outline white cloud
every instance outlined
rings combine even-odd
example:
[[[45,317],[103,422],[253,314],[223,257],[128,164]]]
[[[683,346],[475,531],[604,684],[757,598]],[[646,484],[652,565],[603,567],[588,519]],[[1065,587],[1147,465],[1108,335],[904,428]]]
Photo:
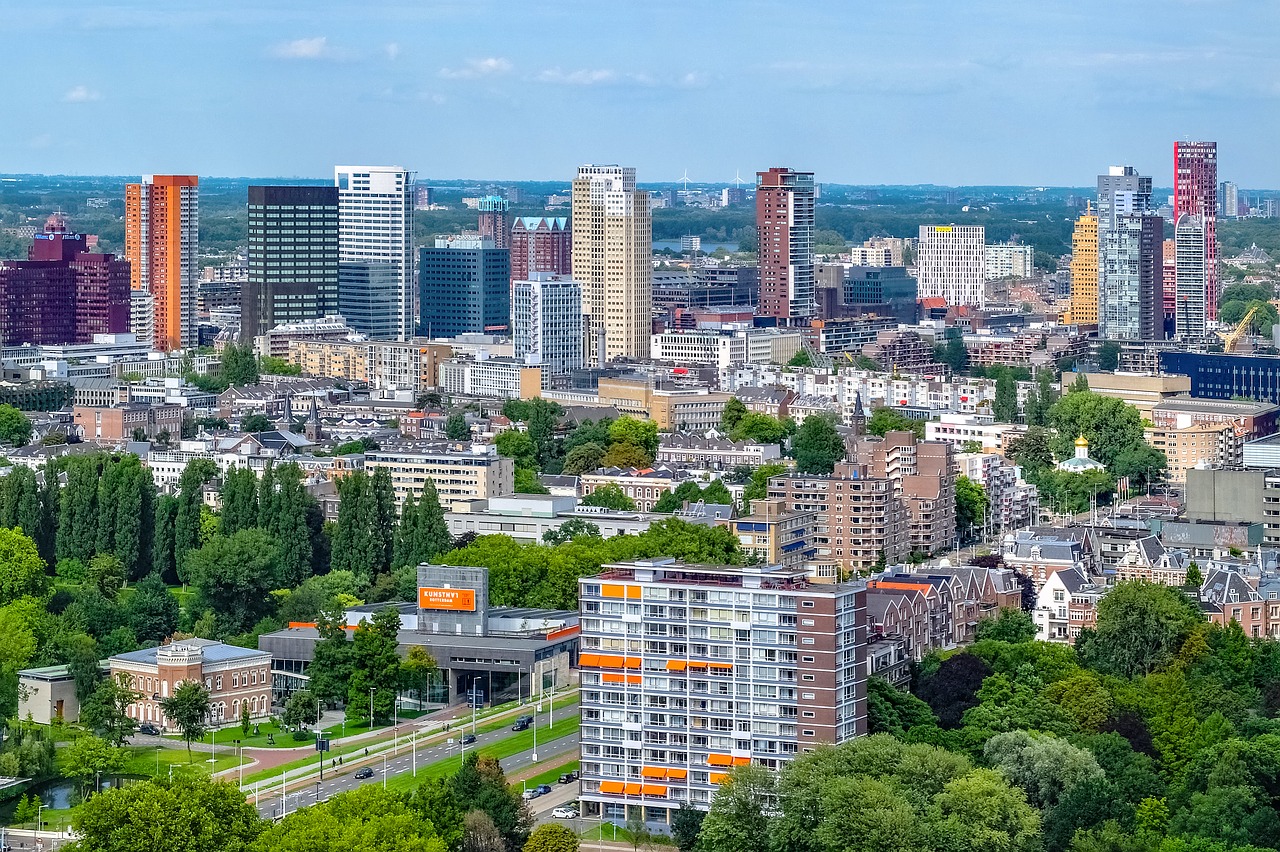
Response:
[[[618,74],[610,69],[580,69],[566,72],[557,67],[544,70],[538,73],[535,78],[538,82],[557,84],[586,86],[613,82],[618,79]]]
[[[328,44],[327,37],[320,36],[318,37],[298,39],[276,45],[271,51],[273,56],[283,59],[292,59],[311,60],[332,57],[332,52]]]
[[[397,59],[401,52],[401,48],[399,44],[395,42],[390,42],[384,46],[383,50],[388,60],[393,61]]]
[[[99,92],[91,89],[84,85],[76,85],[69,90],[63,95],[62,101],[68,103],[85,103],[100,100],[101,96]]]
[[[509,60],[501,57],[489,57],[485,58],[469,60],[463,68],[443,68],[438,72],[440,77],[447,79],[472,79],[495,76],[507,73],[512,70],[513,66]]]

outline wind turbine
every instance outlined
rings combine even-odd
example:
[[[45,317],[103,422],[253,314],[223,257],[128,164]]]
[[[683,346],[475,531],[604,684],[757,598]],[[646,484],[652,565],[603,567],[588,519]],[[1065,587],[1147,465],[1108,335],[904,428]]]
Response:
[[[740,177],[740,170],[735,168],[735,177],[733,182],[739,189],[742,184],[748,182]]]
[[[690,179],[687,173],[687,168],[686,168],[680,181],[684,183],[684,193],[687,198],[688,192],[688,187]]]

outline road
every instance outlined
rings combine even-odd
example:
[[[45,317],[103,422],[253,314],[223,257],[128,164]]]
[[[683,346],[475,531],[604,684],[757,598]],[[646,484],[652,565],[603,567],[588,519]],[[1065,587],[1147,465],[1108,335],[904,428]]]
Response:
[[[322,801],[338,793],[349,791],[363,784],[382,784],[384,776],[384,760],[372,758],[367,762],[353,758],[331,775],[327,767],[323,784],[314,782],[305,788],[289,792],[286,799],[287,812]],[[539,764],[554,759],[561,762],[578,751],[578,736],[577,732],[538,746]],[[406,745],[395,755],[385,754],[385,775],[387,779],[412,773],[414,764],[413,751]],[[459,754],[460,746],[443,743],[434,746],[417,748],[416,763],[418,769]],[[275,819],[282,809],[279,787],[273,791],[265,787],[257,798],[258,813],[265,818]],[[507,774],[534,766],[532,748],[501,760],[500,764]],[[466,746],[467,751],[498,743],[513,734],[508,727],[479,734],[476,743]],[[374,770],[372,778],[357,779],[353,776],[365,764]],[[577,784],[564,786],[573,788],[575,799]],[[550,801],[552,796],[541,797]]]

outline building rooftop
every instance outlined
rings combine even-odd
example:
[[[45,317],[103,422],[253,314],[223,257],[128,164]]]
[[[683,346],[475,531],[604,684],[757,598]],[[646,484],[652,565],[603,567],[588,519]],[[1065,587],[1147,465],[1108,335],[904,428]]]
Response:
[[[199,649],[203,660],[207,662],[222,662],[242,659],[246,660],[265,655],[265,651],[240,647],[213,640],[192,638],[162,646],[143,649],[112,656],[109,660],[156,665],[158,652],[162,648],[173,650],[190,649]]]

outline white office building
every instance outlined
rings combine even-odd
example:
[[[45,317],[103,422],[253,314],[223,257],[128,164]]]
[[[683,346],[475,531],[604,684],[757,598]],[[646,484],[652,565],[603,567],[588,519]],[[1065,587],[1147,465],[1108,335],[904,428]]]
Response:
[[[553,377],[568,375],[584,366],[582,291],[581,285],[570,276],[536,271],[526,280],[511,282],[511,318],[515,359],[529,366],[542,366],[543,382],[550,383]]]
[[[396,166],[335,166],[335,183],[339,190],[339,310],[351,327],[373,339],[408,340],[415,332],[413,225],[414,198],[413,187],[414,173]]]
[[[1034,246],[1008,243],[986,245],[986,279],[991,280],[1011,277],[1018,278],[1031,278],[1034,274]]]
[[[920,298],[943,297],[949,305],[970,305],[985,307],[984,288],[987,268],[986,261],[985,228],[981,226],[949,226],[920,226],[918,248],[918,293]]]

